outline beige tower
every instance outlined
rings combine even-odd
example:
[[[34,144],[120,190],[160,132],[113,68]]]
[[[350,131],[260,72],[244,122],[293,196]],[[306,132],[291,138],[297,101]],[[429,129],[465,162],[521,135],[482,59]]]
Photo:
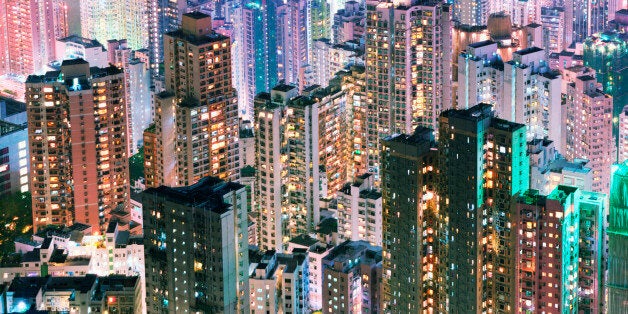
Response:
[[[30,187],[33,199],[33,222],[35,230],[48,225],[67,225],[77,222],[91,225],[95,232],[103,232],[112,217],[123,219],[127,216],[129,189],[128,157],[126,153],[127,132],[125,119],[126,105],[124,101],[124,77],[122,71],[114,67],[102,68],[90,67],[86,60],[64,60],[60,71],[52,71],[40,76],[29,76],[26,82],[26,92],[32,181]]]
[[[157,139],[154,151],[155,156],[147,156],[155,165],[146,173],[147,187],[168,186],[186,186],[194,183],[204,176],[215,176],[225,180],[233,180],[238,178],[239,174],[237,138],[238,138],[238,123],[236,91],[232,86],[230,39],[213,31],[211,25],[211,18],[205,14],[194,12],[183,15],[181,29],[164,34],[164,58],[166,91],[155,96],[155,124],[154,135]]]

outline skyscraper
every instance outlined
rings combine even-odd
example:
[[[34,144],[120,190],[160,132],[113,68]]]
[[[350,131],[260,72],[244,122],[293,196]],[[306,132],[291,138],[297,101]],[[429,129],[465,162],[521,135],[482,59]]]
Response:
[[[144,243],[145,247],[147,307],[148,313],[188,313],[193,312],[218,313],[248,313],[249,309],[247,196],[245,187],[239,183],[226,182],[214,177],[205,177],[192,186],[173,188],[163,186],[146,190],[142,197],[144,224]]]
[[[1,0],[0,5],[0,47],[0,75],[11,74],[25,77],[31,74],[40,74],[44,72],[46,64],[54,58],[55,33],[54,28],[54,10],[52,1],[18,0]]]
[[[537,47],[528,48],[514,52],[512,61],[504,62],[498,54],[497,43],[490,41],[484,41],[471,44],[460,55],[458,59],[458,108],[467,108],[475,103],[484,102],[495,106],[496,115],[501,118],[526,125],[527,131],[527,140],[538,139],[550,139],[556,144],[558,151],[562,151],[561,81],[559,73],[550,70],[543,50]]]
[[[233,60],[242,63],[242,73],[239,74],[243,80],[239,89],[239,99],[241,110],[244,110],[247,116],[252,117],[254,112],[253,107],[254,98],[258,93],[267,92],[278,83],[278,69],[277,64],[278,60],[277,49],[277,0],[249,0],[241,7],[242,27],[235,30],[239,36],[238,42],[243,46],[238,48],[242,51],[241,60]]]
[[[312,37],[310,21],[310,8],[307,0],[290,0],[285,2],[277,8],[277,56],[278,76],[280,81],[285,81],[285,83],[297,86],[301,92],[309,83],[307,80],[306,66],[309,66],[312,41]]]
[[[261,93],[255,99],[256,163],[257,176],[255,186],[257,195],[253,211],[257,213],[258,221],[260,247],[265,250],[272,249],[282,252],[289,239],[301,234],[311,232],[319,221],[319,138],[318,103],[311,97],[299,96],[296,86],[278,85],[272,89],[270,93]]]
[[[102,44],[112,39],[127,39],[130,49],[140,49],[149,47],[149,38],[147,35],[149,32],[149,11],[147,8],[147,1],[130,0],[108,1],[98,1],[80,0],[81,29],[83,37],[99,40]]]
[[[593,176],[592,190],[596,192],[608,193],[609,189],[610,169],[615,158],[613,154],[615,147],[612,135],[612,98],[597,88],[597,83],[593,75],[578,76],[574,83],[567,84],[567,94],[565,108],[566,112],[565,131],[565,155],[568,159],[581,158],[590,160],[588,166],[592,168]]]
[[[603,32],[590,37],[585,40],[583,46],[583,55],[584,65],[594,69],[596,73],[595,77],[602,86],[602,91],[607,94],[613,97],[613,135],[618,136],[618,125],[617,120],[623,108],[628,102],[628,33],[616,32]]]
[[[437,191],[438,183],[438,153],[435,147],[432,130],[428,128],[418,127],[412,135],[394,135],[383,140],[382,165],[383,227],[383,266],[382,311],[394,313],[447,312],[445,282],[446,266],[443,262],[443,243],[445,235],[443,226],[444,216],[439,206],[440,198]]]
[[[382,246],[382,194],[379,190],[375,188],[374,174],[367,173],[360,176],[352,183],[346,183],[338,193],[337,202],[338,236],[340,241],[349,240],[354,241],[363,240],[367,241],[373,245]]]
[[[50,225],[69,225],[75,222],[91,225],[95,231],[104,232],[110,218],[117,213],[125,213],[128,207],[129,187],[127,146],[126,111],[124,77],[122,71],[115,67],[101,68],[89,67],[88,63],[81,59],[63,61],[60,71],[52,71],[40,76],[30,75],[26,82],[32,181],[30,187],[33,199],[33,224],[35,230]]]
[[[571,313],[578,309],[578,291],[580,212],[577,205],[580,197],[580,192],[577,188],[559,185],[549,196],[538,195],[538,191],[530,190],[526,191],[517,197],[514,214],[513,228],[516,232],[515,251],[516,258],[514,283],[516,293],[515,306],[513,310],[518,313],[524,313],[528,311],[537,311]]]
[[[529,161],[526,151],[526,131],[524,125],[495,118],[490,105],[480,104],[465,110],[448,110],[440,116],[440,135],[439,144],[441,184],[440,191],[441,209],[447,216],[447,283],[449,311],[455,313],[480,312],[484,311],[503,312],[513,311],[514,290],[515,250],[511,239],[514,235],[513,216],[510,207],[513,195],[529,187]]]
[[[182,28],[164,35],[165,57],[165,75],[166,91],[155,96],[155,114],[156,156],[149,156],[157,165],[157,174],[147,173],[154,180],[146,182],[148,187],[166,186],[184,186],[192,184],[204,176],[216,176],[222,179],[237,179],[239,175],[237,136],[239,127],[236,93],[232,85],[230,39],[216,33],[211,28],[211,18],[207,15],[196,12],[183,15]]]
[[[367,151],[369,171],[378,173],[380,166],[379,161],[380,139],[395,133],[411,134],[417,125],[437,129],[438,114],[451,106],[451,22],[450,6],[437,2],[402,1],[394,2],[367,1],[366,62],[366,82],[367,116],[371,117],[367,125]]]
[[[625,309],[625,305],[628,300],[628,273],[624,271],[628,266],[628,166],[628,162],[624,162],[613,166],[610,194],[608,224],[608,277],[607,288],[608,300],[607,309],[609,313],[619,313]]]
[[[323,313],[329,314],[338,313],[380,313],[380,307],[379,303],[381,284],[380,280],[382,263],[382,248],[370,245],[365,241],[346,241],[333,249],[322,260]]]

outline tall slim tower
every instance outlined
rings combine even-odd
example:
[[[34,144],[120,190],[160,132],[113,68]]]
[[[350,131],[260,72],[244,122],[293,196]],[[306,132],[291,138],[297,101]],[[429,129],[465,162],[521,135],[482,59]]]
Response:
[[[383,140],[382,165],[383,229],[383,268],[382,308],[384,312],[395,313],[438,313],[447,312],[445,285],[446,266],[441,252],[444,234],[442,226],[444,216],[439,207],[440,197],[437,192],[438,182],[438,153],[435,147],[432,130],[428,128],[418,127],[412,135],[394,135]]]
[[[448,110],[440,116],[440,138],[439,142],[441,181],[440,195],[441,199],[441,210],[446,213],[448,221],[447,239],[448,249],[447,257],[449,311],[453,313],[485,312],[506,313],[514,310],[514,269],[515,261],[513,237],[514,237],[513,218],[510,205],[513,195],[529,187],[529,161],[526,151],[525,126],[494,117],[490,105],[480,104],[465,110]]]
[[[615,158],[613,154],[615,148],[612,133],[613,99],[598,89],[596,79],[589,75],[576,77],[573,83],[567,84],[567,93],[565,109],[567,118],[565,124],[566,149],[565,154],[568,159],[581,158],[590,160],[588,166],[592,168],[593,176],[592,190],[596,192],[608,193],[609,189],[610,169]]]
[[[45,70],[46,64],[54,58],[55,32],[54,5],[53,1],[18,0],[0,0],[0,7],[0,53],[0,75],[11,74],[25,77],[34,73],[41,74]]]
[[[263,92],[267,92],[278,83],[278,69],[277,64],[278,60],[277,49],[277,1],[273,0],[249,0],[240,8],[242,17],[242,29],[235,30],[240,36],[239,43],[243,46],[239,48],[242,51],[241,60],[234,60],[234,62],[242,62],[241,71],[244,71],[238,75],[243,78],[243,85],[239,87],[240,94],[239,95],[240,109],[245,111],[248,117],[253,117],[253,104],[255,96],[259,93]]]
[[[192,184],[205,176],[211,175],[226,180],[238,179],[239,174],[237,136],[238,138],[238,107],[235,90],[232,86],[231,61],[231,47],[229,38],[212,31],[210,16],[195,12],[182,15],[182,29],[164,34],[165,50],[165,75],[166,91],[155,96],[155,133],[158,139],[156,150],[157,156],[150,156],[157,164],[158,174],[146,173],[153,181],[147,181],[147,187],[168,186],[184,186]]]
[[[69,225],[75,222],[91,225],[95,231],[104,232],[110,219],[118,214],[124,216],[128,207],[129,191],[126,116],[124,77],[122,71],[115,67],[101,68],[91,67],[82,59],[64,61],[60,71],[52,71],[40,76],[29,76],[26,83],[27,110],[29,126],[29,139],[32,177],[30,189],[33,199],[33,222],[35,230],[50,225]]]
[[[135,50],[149,47],[149,17],[149,12],[146,1],[128,0],[106,1],[98,1],[80,0],[80,8],[82,36],[86,38],[95,39],[102,43],[112,39],[127,39],[130,48]]]
[[[419,125],[437,130],[437,119],[441,111],[451,107],[451,26],[450,7],[440,2],[427,2],[409,1],[391,2],[367,1],[366,71],[367,114],[372,120],[367,124],[368,144],[367,150],[369,171],[377,173],[380,167],[379,163],[380,139],[395,133],[410,134]]]
[[[628,273],[625,271],[628,267],[628,162],[624,162],[613,167],[611,182],[608,223],[608,277],[607,288],[608,300],[607,309],[609,313],[620,313],[625,310],[625,305],[628,301]]]
[[[310,11],[309,2],[305,0],[289,0],[277,7],[277,34],[278,72],[279,80],[289,84],[297,86],[301,92],[308,85],[306,71],[306,66],[309,65],[312,41],[311,38]]]
[[[255,99],[256,161],[257,176],[256,187],[256,199],[254,211],[258,218],[259,242],[262,249],[272,249],[282,252],[290,239],[299,235],[309,233],[319,221],[319,139],[318,103],[311,97],[299,96],[296,86],[278,85],[272,89],[270,93],[261,93]]]
[[[226,182],[214,177],[205,177],[192,186],[173,188],[163,186],[146,190],[142,198],[145,235],[144,239],[146,268],[151,270],[146,278],[147,306],[148,313],[249,313],[248,256],[248,243],[247,194],[244,186],[238,183]]]

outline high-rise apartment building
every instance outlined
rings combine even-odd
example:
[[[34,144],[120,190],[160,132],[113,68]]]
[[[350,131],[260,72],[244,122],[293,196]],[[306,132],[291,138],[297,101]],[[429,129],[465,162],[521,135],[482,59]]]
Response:
[[[538,191],[530,190],[526,191],[517,197],[513,223],[516,236],[514,249],[516,257],[515,272],[515,277],[511,284],[515,286],[516,295],[515,306],[511,311],[522,313],[533,311],[568,313],[576,312],[578,308],[578,290],[580,214],[576,204],[580,195],[578,188],[560,185],[548,196],[539,195]]]
[[[607,235],[608,195],[579,189],[579,198],[576,202],[576,209],[579,213],[579,256],[578,279],[578,310],[587,313],[598,313],[604,311],[607,302],[605,296],[606,286],[607,254],[608,244]]]
[[[347,109],[347,121],[351,121],[347,128],[347,133],[348,147],[350,151],[347,161],[347,173],[348,179],[352,179],[363,173],[367,172],[368,151],[367,150],[367,122],[366,81],[365,66],[354,66],[341,75],[342,79],[342,88],[347,94],[347,101],[346,105]]]
[[[439,144],[441,185],[440,190],[441,205],[439,211],[443,211],[448,221],[446,244],[448,252],[446,256],[448,303],[450,312],[461,313],[491,311],[495,313],[505,313],[514,311],[514,290],[515,250],[511,238],[515,236],[512,213],[510,207],[513,195],[529,188],[529,161],[526,151],[526,129],[524,125],[496,118],[489,104],[480,104],[465,110],[448,110],[440,116],[440,135]]]
[[[25,77],[35,73],[40,74],[46,71],[46,64],[54,58],[55,32],[55,25],[53,1],[15,0],[1,0],[0,5],[0,47],[0,75],[9,74]]]
[[[619,128],[618,155],[617,162],[622,163],[628,159],[628,105],[626,105],[619,116]]]
[[[184,186],[192,184],[201,178],[210,175],[225,179],[237,179],[239,175],[237,136],[239,127],[236,93],[232,85],[230,39],[216,33],[212,29],[210,16],[195,12],[183,15],[182,28],[164,35],[165,56],[165,81],[166,91],[155,95],[155,116],[156,156],[148,156],[156,165],[156,173],[147,172],[147,187],[156,187],[161,185],[174,186]]]
[[[381,247],[372,246],[365,241],[346,241],[331,250],[322,260],[323,313],[329,314],[336,313],[380,313],[380,304],[382,260],[382,251]]]
[[[248,273],[249,269],[248,246],[247,194],[244,186],[238,183],[226,182],[214,177],[206,177],[191,186],[172,188],[163,186],[146,190],[143,195],[144,238],[146,270],[147,313],[154,313],[249,313],[249,290]]]
[[[318,144],[320,177],[321,183],[319,198],[331,198],[335,196],[347,180],[348,174],[346,165],[349,158],[350,152],[349,142],[347,134],[351,121],[347,119],[347,95],[346,91],[342,89],[342,77],[336,77],[330,81],[328,86],[324,88],[316,85],[308,87],[304,90],[303,95],[310,97],[316,101],[318,108]]]
[[[261,249],[272,249],[282,252],[289,239],[303,233],[311,232],[319,221],[319,122],[318,103],[311,97],[299,96],[296,86],[278,85],[272,89],[270,93],[261,93],[255,99],[256,163],[257,174],[255,205],[253,211],[258,214],[259,241]]]
[[[312,41],[312,37],[310,19],[310,9],[308,1],[302,0],[290,0],[277,7],[276,15],[277,21],[277,63],[279,80],[289,84],[297,86],[301,92],[309,84],[307,73],[307,66],[309,66]]]
[[[127,110],[127,127],[129,131],[128,148],[129,156],[136,154],[138,150],[143,144],[143,132],[151,124],[153,114],[151,109],[150,72],[150,65],[140,59],[135,57],[135,52],[129,48],[128,40],[108,40],[108,57],[109,63],[123,69],[125,77],[125,83]]]
[[[543,46],[547,53],[556,52],[554,53],[559,53],[568,48],[572,44],[573,28],[573,23],[567,19],[565,9],[561,7],[542,7],[540,17],[543,28]]]
[[[497,116],[510,121],[525,124],[527,129],[527,139],[549,139],[557,143],[557,149],[562,152],[561,80],[560,75],[556,72],[550,70],[543,50],[536,47],[528,48],[514,52],[511,61],[503,62],[498,53],[498,45],[491,40],[470,44],[467,48],[458,58],[458,107],[467,108],[477,103],[482,102],[494,105]]]
[[[107,67],[109,64],[107,49],[99,42],[93,39],[84,38],[76,35],[66,37],[58,38],[55,43],[54,60],[60,64],[63,60],[81,58],[90,63],[91,66],[102,67]]]
[[[628,266],[628,223],[628,200],[627,196],[628,186],[628,162],[624,162],[613,166],[610,194],[608,222],[608,264],[607,289],[608,301],[606,309],[611,313],[620,313],[625,309],[625,305],[628,301],[628,274],[624,271]]]
[[[546,59],[544,50],[536,47],[531,47],[513,53],[513,59],[504,64],[503,80],[503,95],[501,104],[496,104],[497,115],[505,119],[526,125],[528,141],[534,138],[547,138],[561,144],[562,135],[561,130],[562,121],[561,106],[560,74],[549,70],[548,60]],[[558,145],[557,150],[564,151],[562,145]]]
[[[281,313],[288,313],[301,314],[308,313],[308,293],[309,283],[307,250],[303,249],[296,249],[291,254],[277,253],[272,250],[267,252],[256,261],[251,260],[251,265],[252,273],[249,278],[250,292],[250,309],[252,314]]]
[[[613,135],[618,136],[618,125],[616,121],[625,105],[628,104],[628,33],[614,32],[604,32],[590,37],[585,40],[583,46],[583,55],[584,65],[594,69],[596,73],[595,77],[602,86],[602,90],[607,94],[613,97]]]
[[[355,44],[351,42],[340,44],[332,44],[329,39],[320,39],[314,41],[312,49],[312,56],[311,63],[314,76],[312,83],[322,86],[327,86],[336,73],[348,67],[355,65],[363,65],[363,51]]]
[[[608,193],[610,184],[610,168],[615,159],[613,155],[615,147],[612,135],[612,125],[613,99],[598,89],[596,80],[592,75],[578,76],[574,83],[567,84],[567,94],[565,107],[566,113],[566,118],[564,126],[565,142],[565,156],[570,160],[577,158],[586,159],[590,161],[588,165],[592,169],[593,177],[592,190],[596,192]]]
[[[336,7],[337,3],[334,2],[330,3],[325,0],[315,0],[308,3],[309,9],[309,16],[310,38],[311,41],[324,38],[331,38],[331,31],[332,19],[334,14],[330,12],[331,7]],[[310,41],[309,46],[313,45]]]
[[[241,59],[233,61],[242,64],[241,73],[238,74],[242,81],[238,87],[240,107],[248,117],[252,117],[254,112],[253,107],[254,98],[258,93],[267,92],[278,83],[277,24],[277,1],[273,0],[262,1],[258,0],[245,1],[243,6],[239,8],[242,21],[241,27],[236,29],[237,41],[240,45]]]
[[[30,189],[33,200],[33,224],[35,230],[48,225],[67,225],[77,222],[93,226],[95,232],[104,232],[110,218],[116,213],[124,213],[128,208],[129,190],[126,117],[124,78],[122,71],[114,67],[102,68],[90,67],[88,63],[81,59],[63,61],[60,71],[51,71],[39,76],[35,75],[29,76],[26,82],[29,138],[29,148],[31,159],[31,179]]]
[[[338,235],[339,241],[343,241],[347,240],[354,241],[364,240],[376,246],[382,246],[382,195],[380,191],[375,188],[374,174],[367,173],[360,176],[352,183],[345,184],[342,189],[338,192],[337,203]]]
[[[28,137],[26,107],[24,103],[11,100],[0,97],[0,197],[9,194],[29,191],[29,174]]]
[[[356,1],[350,0],[345,3],[344,8],[339,9],[333,16],[332,32],[331,37],[333,43],[340,44],[349,41],[354,41],[358,43],[363,47],[365,42],[366,18],[365,6],[361,3]]]
[[[564,2],[565,9],[572,10],[573,22],[573,40],[580,43],[584,42],[588,37],[603,31],[607,23],[608,14],[607,9],[608,1],[582,0],[572,0]]]
[[[589,161],[585,159],[581,159],[577,158],[570,162],[557,152],[552,141],[536,139],[529,142],[527,151],[530,158],[530,189],[537,190],[544,195],[548,195],[559,185],[564,185],[576,187],[587,191],[591,191],[593,181],[592,177],[593,173],[587,165]]]
[[[130,49],[140,49],[149,47],[149,30],[150,20],[149,11],[147,7],[147,1],[130,0],[112,1],[98,1],[80,0],[80,16],[82,36],[86,38],[96,39],[103,44],[112,39],[127,39]]]
[[[440,197],[437,191],[438,155],[435,145],[433,132],[430,128],[418,127],[412,135],[395,135],[383,139],[382,166],[383,227],[382,312],[398,313],[447,312],[445,274],[447,267],[443,262],[443,242],[446,236],[443,232],[444,215],[439,206]]]
[[[411,134],[417,125],[437,129],[438,114],[451,106],[451,6],[438,2],[400,1],[394,2],[367,1],[366,60],[366,71],[367,115],[369,119],[367,126],[368,169],[378,175],[380,166],[379,155],[380,148],[379,139],[397,133]]]

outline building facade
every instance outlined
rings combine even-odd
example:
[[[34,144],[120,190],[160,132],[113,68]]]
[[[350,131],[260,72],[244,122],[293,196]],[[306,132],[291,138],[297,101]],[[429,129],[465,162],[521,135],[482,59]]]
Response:
[[[148,156],[156,163],[157,173],[147,173],[147,187],[156,187],[161,185],[174,186],[184,186],[193,184],[204,176],[216,176],[222,179],[237,179],[239,175],[238,148],[237,140],[239,127],[236,93],[232,85],[230,39],[216,33],[212,29],[210,16],[196,12],[184,14],[182,28],[164,35],[166,91],[155,95],[155,116],[156,156]]]
[[[53,71],[40,76],[29,76],[26,84],[30,156],[32,160],[30,170],[32,178],[30,186],[33,199],[33,222],[35,230],[48,225],[68,225],[77,222],[93,226],[96,231],[103,232],[114,212],[125,212],[129,205],[129,190],[126,117],[124,78],[122,71],[114,67],[102,68],[90,67],[88,63],[81,59],[63,61],[60,71]]]
[[[451,102],[451,19],[451,6],[435,2],[422,3],[409,1],[389,2],[367,1],[366,38],[366,86],[367,114],[372,120],[366,124],[367,129],[368,171],[373,172],[379,177],[379,165],[380,139],[396,133],[410,134],[419,125],[437,130],[437,119],[440,112],[450,108]]]
[[[192,186],[173,188],[163,186],[146,190],[142,201],[145,232],[144,237],[146,269],[147,313],[196,313],[211,312],[234,313],[249,312],[248,253],[248,210],[246,190],[242,184],[226,182],[214,177],[205,177]]]

